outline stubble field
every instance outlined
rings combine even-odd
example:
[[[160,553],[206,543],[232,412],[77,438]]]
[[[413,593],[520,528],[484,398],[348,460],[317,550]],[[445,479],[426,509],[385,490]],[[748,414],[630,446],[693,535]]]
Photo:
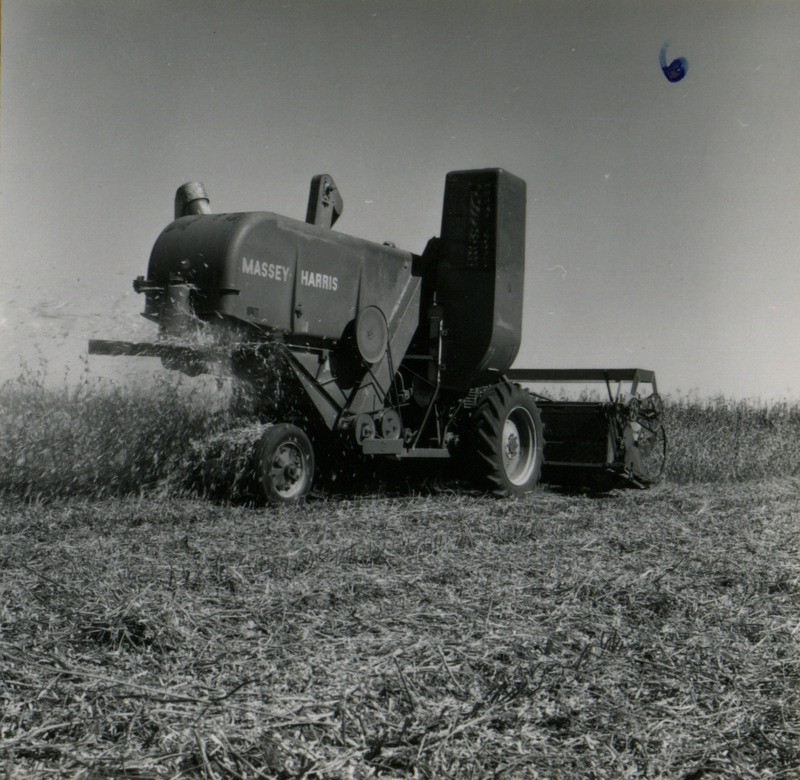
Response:
[[[303,506],[274,509],[209,500],[192,493],[179,478],[191,437],[209,428],[211,417],[176,394],[137,396],[121,390],[49,391],[30,381],[5,387],[0,395],[0,487],[0,773],[11,777],[281,777],[665,777],[797,777],[800,772],[798,675],[800,514],[797,406],[675,401],[669,403],[671,462],[665,483],[649,491],[567,492],[545,486],[522,500],[495,500],[448,481],[375,483],[362,495],[319,494]]]

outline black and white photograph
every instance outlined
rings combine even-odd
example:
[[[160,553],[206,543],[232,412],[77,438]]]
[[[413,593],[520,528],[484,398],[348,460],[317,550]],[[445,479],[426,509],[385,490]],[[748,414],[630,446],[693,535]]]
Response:
[[[642,778],[800,778],[800,3],[781,0],[0,0],[0,779],[81,779]]]

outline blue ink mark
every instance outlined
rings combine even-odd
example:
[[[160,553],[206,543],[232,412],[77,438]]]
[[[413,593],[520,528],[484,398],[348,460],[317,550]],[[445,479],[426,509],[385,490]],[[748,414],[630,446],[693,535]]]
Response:
[[[665,42],[661,49],[659,59],[660,65],[665,76],[671,83],[675,83],[681,80],[686,74],[688,70],[688,61],[683,57],[676,58],[671,63],[667,64],[667,60],[666,53],[669,43]]]

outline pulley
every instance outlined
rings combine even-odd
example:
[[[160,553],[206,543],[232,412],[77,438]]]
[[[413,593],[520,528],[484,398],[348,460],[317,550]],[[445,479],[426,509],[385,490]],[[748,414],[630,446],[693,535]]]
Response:
[[[386,352],[388,345],[388,326],[383,312],[376,306],[368,306],[360,311],[356,320],[356,342],[361,357],[368,363],[372,365],[379,361]]]

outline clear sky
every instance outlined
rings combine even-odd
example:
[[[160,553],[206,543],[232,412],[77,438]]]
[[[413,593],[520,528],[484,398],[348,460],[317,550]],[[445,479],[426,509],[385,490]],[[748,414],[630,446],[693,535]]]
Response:
[[[439,230],[445,173],[460,168],[504,167],[528,181],[528,206],[524,336],[517,366],[562,367],[639,366],[656,370],[661,391],[754,398],[800,398],[800,258],[800,4],[792,0],[731,1],[543,0],[362,0],[3,0],[0,111],[0,375],[17,372],[19,358],[77,361],[88,337],[147,338],[154,327],[139,316],[144,301],[131,290],[131,279],[145,272],[152,242],[172,217],[174,190],[185,181],[203,180],[215,211],[269,210],[304,219],[309,180],[316,173],[332,173],[346,202],[337,230],[419,252]],[[660,70],[659,52],[666,41],[668,60],[683,56],[689,64],[686,78],[671,84]]]

